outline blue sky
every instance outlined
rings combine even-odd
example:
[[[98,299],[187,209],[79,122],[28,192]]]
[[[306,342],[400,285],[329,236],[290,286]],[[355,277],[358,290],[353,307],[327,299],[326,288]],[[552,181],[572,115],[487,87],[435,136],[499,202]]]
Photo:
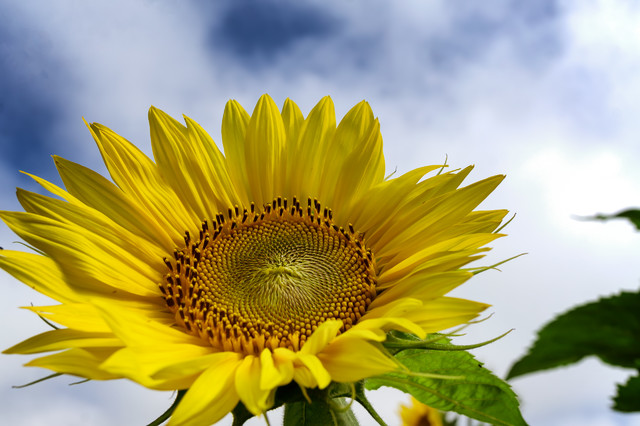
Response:
[[[442,162],[446,156],[454,168],[474,164],[473,180],[503,172],[508,178],[483,207],[509,209],[517,213],[507,238],[495,243],[489,262],[525,252],[530,254],[501,267],[502,272],[486,272],[456,291],[456,295],[493,304],[493,318],[470,329],[466,339],[477,342],[516,328],[508,337],[475,353],[500,375],[523,353],[537,329],[554,315],[576,304],[625,289],[637,289],[640,276],[637,266],[640,238],[626,223],[601,224],[576,221],[572,216],[614,211],[640,203],[640,172],[637,167],[640,105],[640,7],[631,1],[489,1],[485,2],[409,1],[233,1],[216,2],[125,1],[97,2],[59,1],[54,4],[26,1],[0,4],[0,147],[0,209],[16,210],[15,186],[39,190],[20,169],[59,183],[50,155],[55,154],[106,172],[81,118],[106,124],[150,153],[147,121],[147,108],[153,104],[178,118],[184,113],[202,124],[218,142],[224,102],[233,97],[250,110],[262,93],[270,93],[279,105],[289,96],[306,112],[324,95],[332,95],[339,117],[360,100],[367,99],[381,122],[389,173]],[[67,387],[71,380],[60,378],[19,391],[8,387],[44,376],[44,372],[20,367],[27,357],[0,357],[1,420],[10,424],[142,424],[170,404],[170,394],[149,391],[127,382],[95,383]],[[512,383],[522,399],[525,416],[532,425],[630,425],[640,418],[612,414],[608,397],[627,374],[588,360],[577,367],[516,380]],[[16,307],[48,302],[2,273],[1,321],[9,325],[0,337],[3,349],[46,328],[40,321]],[[374,395],[390,424],[394,424],[399,394],[386,392]],[[17,247],[9,230],[1,224],[0,247]]]

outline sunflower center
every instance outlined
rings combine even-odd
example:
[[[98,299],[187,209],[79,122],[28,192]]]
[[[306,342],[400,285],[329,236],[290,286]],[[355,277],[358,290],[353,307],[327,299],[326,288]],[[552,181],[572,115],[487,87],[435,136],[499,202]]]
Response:
[[[342,332],[347,330],[360,319],[375,296],[376,274],[372,254],[350,224],[347,230],[334,225],[330,209],[322,209],[317,201],[308,200],[307,208],[303,209],[295,197],[291,206],[279,197],[258,213],[252,205],[250,210],[229,209],[227,218],[220,213],[210,227],[207,221],[203,222],[198,241],[193,242],[187,231],[184,249],[175,251],[173,260],[164,259],[170,271],[160,285],[168,307],[175,313],[176,321],[190,333],[201,337],[222,350],[258,354],[265,348],[285,347],[298,351],[318,326],[330,318],[343,320]]]

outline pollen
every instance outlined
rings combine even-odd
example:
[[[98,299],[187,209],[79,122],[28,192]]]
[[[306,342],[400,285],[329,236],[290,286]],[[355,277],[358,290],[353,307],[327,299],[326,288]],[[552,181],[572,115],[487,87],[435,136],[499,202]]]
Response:
[[[185,247],[174,250],[173,259],[163,259],[169,270],[159,287],[169,309],[174,312],[176,323],[188,333],[199,336],[219,350],[258,355],[264,348],[283,347],[298,351],[319,325],[330,319],[340,319],[343,324],[340,333],[348,330],[362,317],[376,295],[376,268],[372,252],[366,248],[363,236],[350,224],[345,228],[337,226],[332,219],[332,212],[316,200],[308,199],[305,207],[294,197],[291,203],[278,197],[258,211],[252,203],[250,209],[230,208],[210,222],[205,220],[197,237],[185,232]]]

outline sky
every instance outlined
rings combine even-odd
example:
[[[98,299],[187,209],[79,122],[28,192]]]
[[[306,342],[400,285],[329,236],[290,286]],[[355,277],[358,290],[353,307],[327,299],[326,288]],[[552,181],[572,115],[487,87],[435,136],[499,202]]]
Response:
[[[473,353],[502,378],[532,342],[536,331],[555,315],[581,303],[639,287],[640,235],[626,222],[595,223],[575,219],[600,212],[611,213],[640,204],[640,119],[640,3],[622,0],[453,2],[434,0],[428,2],[248,0],[224,1],[41,1],[0,2],[0,210],[19,210],[14,187],[43,192],[21,169],[61,185],[50,155],[58,155],[107,174],[82,118],[107,125],[151,155],[147,118],[151,104],[180,119],[182,113],[201,123],[219,143],[222,114],[226,100],[236,99],[250,112],[261,94],[269,93],[279,105],[289,96],[307,113],[323,95],[331,95],[339,119],[356,103],[366,98],[381,123],[388,172],[402,173],[417,167],[446,161],[454,168],[476,165],[468,183],[499,173],[508,177],[481,207],[509,209],[517,215],[484,263],[490,264],[521,253],[528,254],[476,277],[455,291],[455,295],[492,304],[490,320],[469,328],[461,343],[480,342],[514,328],[508,336]],[[30,357],[1,355],[0,360],[0,423],[27,425],[61,424],[78,425],[146,424],[171,404],[171,393],[151,391],[125,381],[73,384],[74,378],[61,377],[24,389],[10,388],[47,375],[45,370],[21,367]],[[576,366],[514,379],[511,383],[521,399],[523,414],[531,425],[639,425],[640,415],[622,415],[609,410],[616,383],[624,382],[630,373],[589,359]],[[1,348],[8,347],[48,328],[37,317],[17,307],[51,302],[0,271]],[[370,396],[390,425],[398,424],[397,410],[405,395],[384,389]],[[0,247],[18,249],[17,237],[0,223]],[[362,424],[372,424],[360,410]]]

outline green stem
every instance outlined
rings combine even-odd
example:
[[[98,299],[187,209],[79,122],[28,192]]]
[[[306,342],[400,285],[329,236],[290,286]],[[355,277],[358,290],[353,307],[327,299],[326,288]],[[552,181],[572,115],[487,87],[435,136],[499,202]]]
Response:
[[[356,399],[360,404],[371,416],[380,426],[387,426],[383,419],[379,415],[375,410],[369,401],[366,397],[364,389],[364,384],[361,380],[361,382],[356,383]]]
[[[159,417],[150,423],[149,422],[148,426],[158,426],[170,418],[170,417],[187,391],[186,389],[184,390],[178,390],[176,398],[171,406]]]

